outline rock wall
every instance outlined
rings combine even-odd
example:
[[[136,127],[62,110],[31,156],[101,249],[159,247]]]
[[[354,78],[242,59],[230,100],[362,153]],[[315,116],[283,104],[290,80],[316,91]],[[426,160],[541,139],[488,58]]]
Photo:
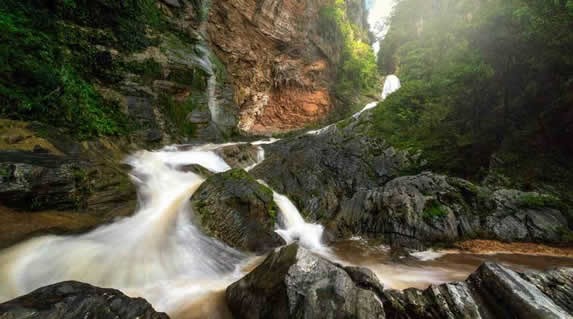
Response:
[[[308,1],[294,0],[222,0],[212,2],[207,30],[211,45],[226,66],[235,92],[235,102],[239,107],[239,128],[245,133],[268,133],[298,128],[323,118],[333,107],[334,103],[330,86],[333,82],[336,66],[340,59],[341,43],[325,40],[319,33],[319,11],[322,6],[329,4],[330,0],[312,0]],[[364,9],[360,4],[361,11],[363,16]],[[356,5],[351,7],[354,12]]]

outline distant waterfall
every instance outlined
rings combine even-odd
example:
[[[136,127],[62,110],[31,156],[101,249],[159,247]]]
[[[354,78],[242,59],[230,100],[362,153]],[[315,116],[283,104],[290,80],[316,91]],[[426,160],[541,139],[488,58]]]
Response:
[[[388,75],[385,80],[383,88],[382,95],[381,93],[382,100],[386,99],[389,95],[395,92],[402,87],[399,78],[395,75]]]

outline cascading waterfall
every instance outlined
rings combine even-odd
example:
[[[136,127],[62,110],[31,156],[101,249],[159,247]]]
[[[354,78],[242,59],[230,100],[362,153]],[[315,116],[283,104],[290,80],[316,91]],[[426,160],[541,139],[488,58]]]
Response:
[[[402,87],[399,78],[395,75],[391,74],[393,75],[388,75],[385,80],[381,97],[383,100],[385,99],[391,94],[395,92]]]
[[[175,312],[191,300],[195,300],[209,292],[223,289],[242,275],[241,266],[249,262],[249,257],[203,234],[191,221],[192,210],[188,200],[205,180],[199,175],[181,170],[181,165],[198,164],[214,172],[222,172],[231,168],[214,150],[234,143],[218,145],[209,144],[195,147],[171,146],[155,152],[141,151],[129,157],[126,162],[133,167],[131,178],[138,188],[139,208],[133,216],[99,228],[89,233],[77,236],[45,236],[36,238],[10,248],[0,254],[0,301],[21,295],[43,286],[66,280],[77,280],[100,286],[117,288],[133,296],[142,296],[148,300],[160,311]],[[274,198],[281,212],[277,232],[288,242],[297,240],[309,249],[323,251],[325,247],[321,244],[322,226],[306,223],[290,200],[283,195],[274,192]],[[249,169],[264,160],[264,151],[260,145],[257,160]],[[272,143],[278,140],[274,139],[251,143],[257,145]]]
[[[125,162],[132,166],[131,179],[137,185],[139,206],[134,215],[111,224],[102,226],[89,233],[76,236],[44,236],[32,239],[0,252],[0,301],[20,296],[40,287],[66,280],[76,280],[100,286],[117,288],[131,295],[145,297],[157,310],[175,314],[193,301],[202,298],[208,293],[221,290],[244,274],[241,268],[253,259],[214,239],[206,236],[191,222],[192,210],[188,200],[205,180],[200,175],[180,169],[185,165],[198,164],[216,173],[229,170],[230,166],[215,152],[218,148],[240,143],[217,144],[208,144],[199,146],[173,145],[154,152],[140,151],[129,157]],[[329,249],[321,242],[323,226],[305,222],[297,208],[286,196],[273,191],[273,198],[280,211],[276,232],[288,243],[298,241],[301,245],[318,253],[329,255]],[[278,139],[270,139],[250,143],[258,147],[256,162],[245,169],[250,170],[264,160],[265,153],[261,145],[273,143]],[[399,79],[392,75],[387,77],[382,96],[386,97],[400,87]],[[378,105],[373,101],[354,116],[357,117],[364,111]],[[328,126],[308,134],[318,134],[332,126]],[[215,86],[211,78],[210,90]]]

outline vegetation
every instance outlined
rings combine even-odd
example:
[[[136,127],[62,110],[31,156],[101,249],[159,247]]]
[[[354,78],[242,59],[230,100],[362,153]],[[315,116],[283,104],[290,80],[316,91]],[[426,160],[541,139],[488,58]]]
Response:
[[[520,207],[529,208],[539,208],[546,207],[561,208],[563,205],[559,199],[553,196],[544,194],[532,193],[527,193],[523,195],[518,199]]]
[[[439,218],[444,217],[448,215],[448,212],[446,208],[438,202],[433,200],[427,203],[422,215],[424,218],[428,218],[430,219],[435,218]]]
[[[0,3],[0,26],[3,31],[0,35],[0,115],[18,120],[37,120],[66,129],[80,138],[119,134],[129,129],[128,122],[115,103],[104,100],[96,91],[92,83],[94,78],[112,82],[118,81],[117,70],[120,66],[115,63],[109,53],[96,50],[97,45],[113,45],[127,51],[140,49],[150,44],[151,40],[142,32],[148,23],[159,23],[159,17],[152,0],[110,1],[101,0],[95,1],[69,0],[37,1],[31,0],[25,1],[7,0]],[[108,27],[112,32],[100,31]],[[102,29],[90,29],[95,26]]]
[[[540,181],[554,183],[566,180],[573,170],[568,159],[573,153],[573,138],[571,106],[573,102],[573,0],[495,0],[491,1],[465,0],[404,0],[399,2],[392,17],[390,30],[382,44],[378,64],[379,69],[385,74],[396,73],[401,77],[403,87],[375,109],[373,134],[382,134],[391,142],[399,147],[421,149],[428,160],[428,166],[432,169],[468,178],[482,178],[499,167],[498,173],[517,177],[525,188]]]
[[[319,29],[323,37],[334,42],[341,44],[341,49],[340,64],[335,87],[336,93],[339,97],[346,100],[350,97],[354,97],[362,93],[368,92],[377,86],[376,67],[375,57],[370,45],[361,40],[360,30],[350,22],[347,16],[346,4],[344,0],[336,0],[333,5],[322,7],[320,12]]]

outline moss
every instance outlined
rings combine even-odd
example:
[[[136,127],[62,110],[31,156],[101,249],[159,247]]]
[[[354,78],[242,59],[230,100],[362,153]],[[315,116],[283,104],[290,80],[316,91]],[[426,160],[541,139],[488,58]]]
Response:
[[[270,209],[269,207],[268,213],[271,218],[272,223],[273,225],[276,224],[277,220],[278,212],[278,208],[274,202],[272,202],[271,205]]]
[[[163,68],[161,64],[156,62],[152,59],[147,59],[141,62],[137,61],[133,61],[127,62],[122,65],[123,70],[135,74],[139,75],[142,79],[144,83],[150,83],[154,80],[162,77],[162,72]]]
[[[526,193],[518,198],[518,206],[525,208],[543,208],[548,207],[553,208],[557,208],[559,209],[563,207],[563,203],[557,198],[553,196],[544,194],[530,193]]]
[[[429,219],[440,218],[444,217],[448,215],[448,211],[447,210],[443,205],[436,201],[433,200],[426,203],[422,216]]]
[[[114,65],[109,56],[97,50],[94,42],[100,38],[91,39],[88,32],[58,22],[57,17],[45,8],[36,6],[25,1],[19,2],[9,0],[0,4],[0,25],[3,31],[0,35],[0,115],[11,119],[43,121],[66,129],[81,139],[95,136],[120,134],[126,131],[127,121],[116,105],[103,100],[86,78],[96,77],[110,79]]]
[[[170,71],[167,79],[174,82],[189,86],[198,93],[204,93],[207,88],[207,83],[209,76],[206,72],[198,68],[194,68],[190,69],[180,70],[175,69]]]
[[[187,97],[184,102],[177,102],[170,96],[165,95],[161,95],[159,98],[159,104],[163,106],[164,112],[168,119],[174,126],[178,134],[187,137],[193,135],[195,129],[195,125],[188,120],[188,115],[198,106],[196,101],[193,96]]]

